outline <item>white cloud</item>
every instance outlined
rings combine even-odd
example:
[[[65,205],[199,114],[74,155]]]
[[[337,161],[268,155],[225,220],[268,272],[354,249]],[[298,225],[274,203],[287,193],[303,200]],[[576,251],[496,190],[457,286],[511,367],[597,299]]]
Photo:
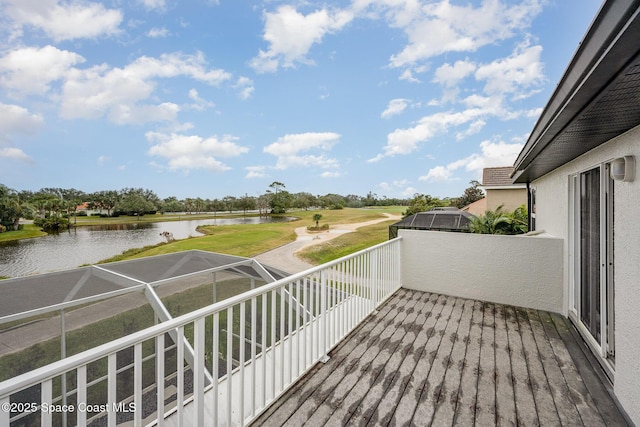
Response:
[[[533,117],[538,110],[513,110],[508,101],[510,95],[512,100],[523,99],[535,92],[544,82],[544,78],[540,56],[542,50],[541,46],[530,46],[526,40],[507,57],[498,59],[486,64],[479,64],[468,61],[458,61],[453,65],[445,64],[436,69],[434,81],[443,85],[445,89],[442,100],[432,102],[433,106],[456,101],[465,108],[460,111],[442,112],[423,117],[415,125],[388,133],[387,143],[382,152],[368,162],[376,162],[385,157],[401,154],[409,154],[417,150],[419,145],[441,135],[455,130],[455,139],[461,140],[479,132],[486,126],[488,118],[498,118],[502,120],[511,120],[523,117]],[[472,76],[477,82],[485,82],[484,87],[460,100],[456,100],[461,89],[456,86],[464,79]],[[389,115],[393,109],[388,108]]]
[[[447,52],[475,52],[479,47],[512,37],[514,33],[528,27],[533,19],[542,10],[542,2],[536,0],[524,1],[519,4],[504,3],[498,0],[485,0],[479,7],[454,5],[448,0],[443,0],[438,2],[426,4],[418,8],[415,1],[397,2],[385,1],[391,8],[387,16],[394,26],[402,28],[406,33],[409,43],[403,50],[390,58],[390,64],[395,67],[405,67]]]
[[[308,64],[314,62],[307,58],[307,54],[313,45],[321,42],[324,36],[340,30],[354,18],[351,12],[344,10],[336,10],[320,9],[306,15],[298,12],[292,5],[282,5],[274,12],[266,12],[263,39],[269,43],[269,49],[265,51],[260,50],[259,54],[251,60],[251,66],[259,73],[274,72],[281,66],[285,68],[293,67],[298,63]]]
[[[178,170],[206,169],[215,172],[222,172],[231,168],[219,161],[217,157],[234,157],[248,152],[249,148],[238,145],[236,137],[226,135],[221,138],[214,136],[206,138],[195,135],[166,134],[155,132],[148,132],[144,135],[152,145],[148,152],[149,155],[162,157],[167,161],[168,169],[173,171]]]
[[[146,9],[151,10],[157,10],[161,11],[165,10],[166,6],[166,1],[164,0],[140,0],[140,1]]]
[[[420,83],[422,82],[418,78],[414,77],[411,69],[405,69],[399,77],[399,80],[403,80],[407,81],[411,83]]]
[[[452,174],[452,170],[446,167],[442,166],[438,166],[429,170],[427,175],[422,176],[418,179],[431,182],[440,182],[449,180]]]
[[[511,166],[524,145],[520,143],[509,144],[502,141],[494,142],[486,140],[480,143],[480,153],[475,153],[465,158],[455,161],[444,166],[437,166],[430,169],[426,175],[420,177],[419,180],[431,182],[437,182],[450,181],[456,179],[454,172],[459,169],[463,168],[474,175],[474,179],[480,180],[482,176],[482,170],[487,167]]]
[[[168,29],[164,27],[159,28],[155,27],[149,30],[146,34],[148,37],[153,38],[165,38],[170,34]]]
[[[48,36],[56,41],[70,40],[82,38],[94,38],[116,34],[119,30],[119,26],[123,18],[122,11],[114,9],[108,9],[100,3],[79,0],[75,1],[61,2],[57,0],[36,0],[32,1],[16,0],[4,0],[5,6],[2,11],[11,21],[15,34],[20,34],[23,27],[34,27],[40,29]]]
[[[337,178],[341,176],[343,174],[337,171],[326,171],[319,175],[323,178]]]
[[[150,122],[166,122],[176,120],[180,107],[173,103],[165,102],[157,105],[132,105],[120,104],[111,108],[108,118],[114,123],[119,125],[132,124],[142,124]]]
[[[376,162],[387,156],[392,156],[400,154],[409,154],[415,151],[420,143],[431,139],[438,135],[446,132],[450,129],[478,119],[486,113],[480,109],[468,109],[461,112],[443,112],[424,117],[413,127],[402,129],[398,129],[387,135],[387,143],[383,150],[384,152],[369,160],[369,162]]]
[[[106,65],[95,66],[85,70],[73,69],[69,71],[62,92],[61,114],[62,118],[98,118],[106,115],[113,121],[119,124],[174,120],[179,110],[176,104],[167,102],[153,105],[139,104],[151,97],[155,88],[155,79],[184,76],[213,85],[217,85],[230,78],[230,74],[220,69],[208,69],[202,52],[192,55],[173,53],[160,55],[160,58],[141,57],[123,68],[110,68]]]
[[[12,147],[7,147],[3,148],[0,148],[0,158],[5,158],[24,162],[28,163],[32,163],[33,159],[29,156],[22,150],[18,148]]]
[[[30,113],[28,110],[20,106],[0,103],[0,157],[27,162],[32,162],[32,159],[21,149],[16,147],[6,146],[11,144],[11,139],[14,134],[30,134],[35,132],[42,124],[44,119],[39,115]]]
[[[202,111],[208,108],[216,106],[214,103],[201,98],[198,92],[195,88],[191,88],[188,93],[189,98],[195,102],[188,107],[198,111]]]
[[[486,81],[484,92],[490,95],[495,94],[518,93],[522,97],[522,90],[532,86],[541,84],[544,80],[543,68],[540,58],[542,50],[541,46],[538,45],[534,46],[520,46],[510,57],[499,59],[488,64],[479,66],[475,74],[476,78],[481,81]]]
[[[10,134],[30,134],[37,130],[43,123],[43,119],[41,115],[31,113],[25,108],[15,105],[0,103],[0,142],[8,140]]]
[[[476,69],[476,65],[472,62],[464,60],[466,61],[457,61],[452,65],[446,63],[436,69],[434,81],[442,84],[446,87],[452,87],[458,84],[459,81],[472,74]]]
[[[267,176],[266,171],[266,167],[264,166],[249,166],[244,168],[247,172],[246,176],[244,177],[250,179],[253,178],[263,178]]]
[[[108,162],[111,158],[112,157],[101,155],[100,155],[97,160],[97,164],[100,166],[104,165],[104,163]]]
[[[250,98],[255,89],[253,80],[243,76],[240,76],[237,80],[233,86],[235,89],[239,89],[239,97],[244,100]]]
[[[387,192],[391,192],[394,194],[399,194],[403,197],[410,197],[414,195],[417,191],[414,187],[411,186],[409,181],[405,179],[399,179],[391,182],[391,183],[383,181],[377,184],[377,188],[382,191]]]
[[[389,118],[395,115],[401,114],[407,107],[410,100],[406,99],[398,98],[390,101],[387,107],[381,114],[381,118]]]
[[[325,169],[337,168],[339,165],[336,159],[328,158],[323,153],[329,151],[339,140],[340,134],[329,132],[310,132],[298,134],[288,134],[280,138],[275,142],[265,147],[263,151],[277,157],[276,169],[286,169],[290,167],[303,167],[316,166]],[[310,151],[320,151],[321,155],[305,154],[301,154]]]
[[[62,79],[74,65],[86,61],[83,57],[75,53],[48,45],[42,48],[30,47],[13,50],[0,59],[0,85],[12,91],[28,94],[38,94],[42,95],[48,92],[52,82]]]

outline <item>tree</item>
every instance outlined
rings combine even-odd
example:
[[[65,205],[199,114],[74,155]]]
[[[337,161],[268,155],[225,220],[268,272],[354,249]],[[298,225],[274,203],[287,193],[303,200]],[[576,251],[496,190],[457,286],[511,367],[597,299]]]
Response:
[[[275,193],[271,197],[269,202],[272,214],[282,214],[286,212],[286,210],[290,208],[292,203],[293,197],[290,193],[284,190],[285,184],[281,182],[275,181],[268,186],[273,189]]]
[[[321,220],[322,216],[321,214],[317,213],[313,215],[313,222],[314,220],[316,224],[316,228],[319,228],[319,221]]]
[[[186,209],[184,209],[184,204],[177,199],[176,197],[172,196],[171,197],[165,198],[164,201],[164,208],[166,212],[182,212]]]
[[[14,231],[18,229],[20,219],[22,212],[22,208],[18,194],[4,185],[0,184],[0,229],[5,229]]]
[[[482,215],[471,218],[470,229],[473,233],[486,234],[503,234],[510,235],[526,233],[528,230],[527,211],[524,204],[512,212],[504,212],[501,205],[494,211],[488,210]]]
[[[331,209],[335,210],[339,209],[343,209],[346,204],[345,198],[337,194],[330,193],[326,195],[319,198],[319,204],[323,207],[327,209]]]
[[[94,209],[98,209],[102,211],[103,209],[107,211],[107,216],[111,216],[112,211],[118,202],[120,198],[117,191],[113,190],[108,190],[106,191],[99,191],[92,194],[88,197],[90,199],[89,204],[89,208]]]
[[[442,207],[450,205],[446,200],[442,200],[438,198],[429,195],[421,194],[416,193],[411,201],[409,206],[404,213],[403,218],[408,216],[419,212],[423,212],[431,210],[436,207]]]
[[[293,207],[306,210],[311,207],[316,205],[317,203],[316,197],[309,193],[305,192],[302,192],[294,194]]]
[[[485,197],[484,191],[482,190],[481,185],[477,180],[470,181],[471,186],[466,189],[465,190],[462,196],[455,200],[454,206],[460,209],[472,203]]]
[[[268,216],[272,194],[270,191],[266,191],[268,192],[264,194],[259,196],[256,200],[256,204],[259,212],[259,216]]]
[[[116,206],[116,208],[118,211],[126,213],[128,215],[136,215],[139,217],[144,215],[145,213],[150,212],[155,210],[155,206],[149,201],[141,194],[135,191],[127,194],[123,196]]]

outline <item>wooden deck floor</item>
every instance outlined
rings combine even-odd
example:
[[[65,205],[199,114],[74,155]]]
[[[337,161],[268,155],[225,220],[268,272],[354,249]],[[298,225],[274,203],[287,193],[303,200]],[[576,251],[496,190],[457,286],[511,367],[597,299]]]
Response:
[[[327,364],[319,364],[260,417],[253,425],[317,426],[322,425],[445,425],[606,426],[626,425],[625,420],[581,350],[582,344],[567,320],[561,316],[539,311],[401,289],[385,304],[336,348]]]

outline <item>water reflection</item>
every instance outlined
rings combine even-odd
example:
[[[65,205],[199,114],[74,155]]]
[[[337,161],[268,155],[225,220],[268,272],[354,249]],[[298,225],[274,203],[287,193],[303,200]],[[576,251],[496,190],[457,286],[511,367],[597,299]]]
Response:
[[[293,218],[270,218],[248,217],[246,218],[226,218],[153,223],[114,224],[97,226],[83,227],[43,237],[10,242],[0,243],[0,276],[12,277],[74,268],[84,264],[91,264],[121,253],[126,250],[157,244],[167,240],[159,234],[165,231],[171,233],[176,240],[201,235],[195,228],[202,225],[251,224],[288,221]]]

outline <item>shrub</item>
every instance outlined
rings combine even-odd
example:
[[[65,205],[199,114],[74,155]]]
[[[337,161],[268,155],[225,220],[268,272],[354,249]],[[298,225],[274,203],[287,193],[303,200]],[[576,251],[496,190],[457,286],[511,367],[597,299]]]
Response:
[[[526,207],[522,205],[511,212],[503,212],[501,205],[494,211],[488,210],[482,215],[472,218],[470,225],[470,229],[473,233],[486,234],[499,234],[510,235],[523,234],[528,231],[528,216]]]

